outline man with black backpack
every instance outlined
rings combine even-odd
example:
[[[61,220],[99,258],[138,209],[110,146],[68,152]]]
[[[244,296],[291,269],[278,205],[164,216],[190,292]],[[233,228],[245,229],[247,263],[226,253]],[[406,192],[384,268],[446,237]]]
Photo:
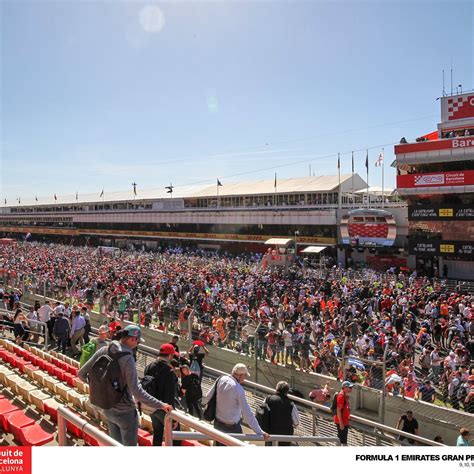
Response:
[[[166,403],[170,406],[175,407],[178,390],[177,376],[174,369],[170,363],[174,357],[179,357],[179,353],[175,349],[173,345],[169,343],[164,343],[160,348],[159,357],[145,368],[144,377],[142,380],[142,385],[147,392],[154,397]],[[164,426],[164,413],[160,412],[154,412],[151,416],[153,427],[153,446],[162,446]],[[174,441],[173,445],[180,445],[180,441]],[[177,425],[172,429],[177,430]]]
[[[135,402],[139,402],[157,411],[168,412],[173,409],[172,405],[163,402],[148,394],[139,384],[133,351],[142,340],[140,327],[129,325],[118,334],[119,340],[113,341],[107,346],[100,349],[94,354],[78,372],[78,377],[83,381],[89,383],[90,393],[90,400],[92,404],[102,409],[108,423],[109,434],[112,438],[126,446],[137,446],[139,420]]]

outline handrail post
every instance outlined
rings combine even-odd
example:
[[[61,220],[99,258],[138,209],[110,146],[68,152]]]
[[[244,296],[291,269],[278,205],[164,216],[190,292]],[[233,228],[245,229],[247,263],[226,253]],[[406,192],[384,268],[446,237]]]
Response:
[[[258,358],[259,346],[260,346],[258,338],[258,331],[261,325],[260,321],[257,325],[254,336],[254,345],[255,365],[255,383],[258,383]]]
[[[316,436],[317,432],[318,424],[317,426],[316,409],[313,407],[311,407],[312,419],[312,435],[315,436]]]
[[[384,420],[386,396],[386,386],[385,382],[386,374],[386,361],[389,344],[387,343],[385,347],[383,356],[382,377],[382,385],[383,383],[381,394],[381,400],[379,414],[379,421],[382,425],[383,424]]]
[[[346,346],[348,341],[348,337],[345,337],[341,353],[342,356],[340,366],[340,370],[342,374],[341,382],[345,381],[344,380],[345,374],[345,362]]]
[[[64,417],[61,412],[61,411],[58,410],[58,445],[61,446],[66,446],[67,440],[67,426],[66,421]]]
[[[43,324],[44,338],[44,350],[47,350],[49,347],[49,335],[47,326],[44,322]]]
[[[172,430],[173,420],[172,416],[170,414],[166,414],[165,418],[164,419],[164,440],[165,446],[172,446],[173,444],[173,434]]]

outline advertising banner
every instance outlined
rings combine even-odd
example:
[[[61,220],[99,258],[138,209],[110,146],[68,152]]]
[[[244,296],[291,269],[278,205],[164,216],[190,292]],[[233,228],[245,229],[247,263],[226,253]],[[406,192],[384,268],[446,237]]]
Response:
[[[411,188],[432,187],[455,186],[461,186],[474,185],[474,170],[467,170],[463,171],[416,174],[402,175],[397,176],[397,188]]]
[[[409,253],[415,255],[426,255],[452,257],[458,257],[464,260],[474,260],[474,244],[471,242],[449,241],[440,241],[418,240],[412,239],[409,243]]]
[[[474,206],[464,205],[453,205],[445,204],[447,205],[433,206],[409,206],[408,211],[408,217],[410,221],[420,221],[453,220],[474,220]]]

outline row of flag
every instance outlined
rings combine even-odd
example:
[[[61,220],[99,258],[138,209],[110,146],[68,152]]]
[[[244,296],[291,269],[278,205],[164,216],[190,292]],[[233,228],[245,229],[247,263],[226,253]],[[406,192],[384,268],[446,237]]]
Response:
[[[382,151],[379,155],[377,159],[374,164],[376,168],[377,167],[382,166],[384,162],[384,152]],[[366,157],[365,166],[368,171],[369,168],[369,157],[368,152],[367,150]],[[352,173],[354,173],[354,152],[352,152]],[[339,171],[341,166],[340,160],[340,156],[338,153],[338,158],[337,167]]]
[[[134,196],[137,196],[137,191],[136,189],[137,185],[136,183],[132,183]],[[102,198],[104,195],[104,189],[102,189],[101,194],[100,192],[99,198]],[[77,191],[76,193],[75,198],[77,202],[79,198],[79,195]],[[19,203],[17,204],[21,204],[21,197],[18,197],[16,200]],[[57,195],[56,192],[53,196],[54,200],[57,201]],[[37,195],[36,197],[35,195],[35,201],[38,202],[39,202]],[[7,200],[5,197],[4,202],[5,206],[7,204]]]
[[[382,166],[384,162],[384,152],[382,151],[375,162],[376,167]],[[366,157],[365,166],[368,172],[369,166],[369,156],[367,150]],[[172,194],[174,187],[171,183],[170,186],[166,186],[167,193]],[[132,184],[134,196],[137,196],[137,185],[134,181]],[[340,159],[340,155],[338,153],[337,167],[340,171],[341,164]],[[354,152],[352,152],[352,173],[354,173]],[[274,184],[274,188],[277,189],[277,173],[275,173]],[[217,188],[224,186],[217,177]],[[104,195],[104,190],[103,188],[98,198],[102,198]],[[21,204],[21,199],[19,196],[17,199],[18,204]],[[76,194],[76,201],[78,201],[79,196],[77,191]],[[57,201],[57,196],[58,195],[54,194],[54,200]],[[38,198],[39,197],[35,196],[35,201],[38,202]],[[7,200],[5,197],[4,202],[6,206]]]

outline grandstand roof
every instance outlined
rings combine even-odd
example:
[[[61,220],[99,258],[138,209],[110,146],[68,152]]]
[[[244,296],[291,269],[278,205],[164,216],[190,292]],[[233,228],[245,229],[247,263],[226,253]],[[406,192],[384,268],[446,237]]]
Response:
[[[227,196],[261,195],[278,194],[325,192],[337,191],[339,184],[339,175],[328,175],[326,176],[318,176],[298,178],[277,179],[275,188],[275,179],[233,183],[223,180],[218,192],[220,197]],[[136,197],[131,189],[127,191],[109,191],[105,190],[102,197],[101,192],[84,194],[78,193],[77,203],[81,204],[88,203],[114,202],[121,201],[145,201],[167,199],[171,197],[165,188],[143,189],[138,188]],[[50,196],[38,196],[38,198],[21,198],[21,202],[7,202],[7,207],[76,204],[76,194],[58,195],[55,201],[54,193]],[[177,186],[173,188],[172,199],[185,198],[217,197],[217,184],[209,185]],[[366,189],[366,183],[357,173],[352,180],[352,174],[343,174],[340,179],[342,192],[352,192],[352,181],[354,181],[354,191]]]

